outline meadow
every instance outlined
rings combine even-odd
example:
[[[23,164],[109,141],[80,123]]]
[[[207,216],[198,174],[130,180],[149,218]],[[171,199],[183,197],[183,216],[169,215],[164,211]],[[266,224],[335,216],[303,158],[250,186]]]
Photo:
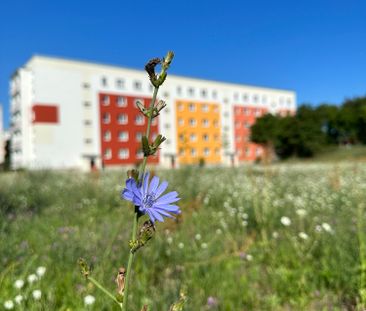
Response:
[[[291,164],[268,166],[252,166],[237,168],[204,168],[190,167],[172,171],[160,170],[158,175],[169,182],[169,190],[176,190],[180,193],[182,214],[178,219],[158,223],[155,235],[148,246],[138,251],[131,283],[130,310],[140,310],[143,303],[149,304],[152,310],[168,310],[171,303],[178,299],[180,290],[186,290],[188,299],[184,310],[364,310],[366,299],[366,238],[365,234],[366,214],[366,165],[354,162],[345,164],[323,163]],[[126,171],[86,174],[78,172],[43,172],[13,172],[0,174],[0,309],[29,310],[119,310],[105,295],[84,279],[77,264],[78,258],[83,257],[92,267],[92,275],[112,291],[116,291],[115,279],[119,268],[127,262],[129,235],[131,231],[133,208],[128,202],[120,199],[120,193],[124,186]]]

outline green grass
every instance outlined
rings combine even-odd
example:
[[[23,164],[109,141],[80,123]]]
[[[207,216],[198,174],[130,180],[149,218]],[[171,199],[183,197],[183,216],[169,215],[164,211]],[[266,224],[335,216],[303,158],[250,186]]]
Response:
[[[176,221],[169,220],[157,226],[156,237],[137,253],[131,285],[131,310],[140,310],[143,303],[149,303],[152,310],[168,310],[171,303],[177,299],[181,288],[187,288],[188,301],[185,310],[355,310],[362,310],[360,294],[361,290],[361,264],[359,238],[364,232],[358,229],[366,216],[362,204],[366,198],[366,168],[361,164],[352,163],[339,165],[327,164],[299,164],[264,167],[257,166],[235,169],[203,169],[189,168],[173,171],[159,171],[158,174],[170,182],[169,189],[179,191],[181,198],[182,216]],[[125,173],[108,172],[94,175],[76,173],[20,172],[0,175],[0,262],[0,310],[6,300],[13,299],[19,292],[28,298],[17,310],[119,310],[104,294],[84,280],[77,265],[78,257],[84,257],[93,267],[92,275],[113,292],[117,291],[114,281],[120,266],[126,265],[133,210],[127,202],[120,200],[119,195],[124,183]],[[25,279],[39,266],[47,266],[47,272],[42,279],[17,291],[13,285],[16,279]],[[94,305],[86,307],[82,299],[89,293],[97,298]],[[42,299],[36,302],[30,294],[35,289],[42,289]],[[284,226],[280,220],[284,216],[291,218],[291,226]],[[206,305],[209,297],[215,297],[217,306]],[[306,233],[307,239],[299,237],[300,232]],[[300,216],[298,210],[305,210],[306,215]]]

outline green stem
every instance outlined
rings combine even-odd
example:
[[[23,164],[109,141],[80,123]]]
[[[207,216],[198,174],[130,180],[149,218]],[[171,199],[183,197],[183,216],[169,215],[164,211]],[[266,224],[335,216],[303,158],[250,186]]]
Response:
[[[130,251],[127,268],[125,282],[124,295],[122,307],[122,311],[127,311],[128,296],[130,276],[131,274],[132,265],[134,258],[134,253]],[[155,103],[158,91],[158,87],[155,87],[154,90],[152,99],[149,106],[149,109],[151,112],[148,118],[148,122],[146,132],[146,136],[149,140],[152,120],[152,109]],[[139,215],[135,210],[134,219],[132,232],[132,236],[131,240],[135,242],[136,238],[138,221]],[[140,168],[139,176],[139,180],[143,183],[144,174],[147,162],[147,156],[144,157],[142,164]]]
[[[109,297],[114,301],[121,307],[121,303],[116,299],[116,297],[105,288],[96,280],[92,277],[90,276],[89,275],[88,280],[92,283],[102,291]]]

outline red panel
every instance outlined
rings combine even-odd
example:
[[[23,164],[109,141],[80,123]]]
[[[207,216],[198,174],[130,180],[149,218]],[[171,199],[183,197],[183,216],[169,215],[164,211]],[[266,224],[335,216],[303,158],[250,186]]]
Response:
[[[59,123],[59,107],[55,105],[34,104],[32,108],[33,114],[33,123]]]
[[[267,109],[262,107],[245,106],[237,105],[233,105],[234,127],[234,139],[235,149],[238,156],[239,161],[254,161],[258,156],[256,153],[256,149],[260,149],[262,152],[262,148],[258,145],[250,141],[250,128],[255,122],[257,118],[263,115],[267,112]]]
[[[136,139],[136,134],[139,133],[145,134],[147,124],[147,120],[144,116],[144,124],[140,125],[135,123],[135,116],[142,115],[135,105],[135,99],[142,99],[146,107],[150,104],[151,98],[125,95],[121,94],[99,93],[99,98],[100,116],[99,114],[101,133],[101,154],[104,165],[135,164],[142,161],[142,158],[138,158],[136,153],[141,149],[141,140]],[[158,121],[155,117],[155,121],[151,127],[151,132],[150,141],[153,136],[158,134]],[[128,158],[124,159],[119,158],[119,149],[127,149],[129,154]],[[127,120],[126,124],[118,124],[118,114],[123,114],[127,116]],[[118,136],[119,132],[128,132],[128,139],[125,141],[120,141]],[[159,161],[159,155],[149,158],[148,162],[157,164]],[[110,149],[112,154],[112,155],[109,159],[104,156],[106,149]],[[105,141],[104,134],[106,131],[110,132],[111,136],[109,141]],[[126,102],[122,105],[118,105],[118,97],[123,97]],[[103,118],[104,114],[109,114],[109,123],[104,123]],[[109,99],[108,103],[104,102],[106,95]]]

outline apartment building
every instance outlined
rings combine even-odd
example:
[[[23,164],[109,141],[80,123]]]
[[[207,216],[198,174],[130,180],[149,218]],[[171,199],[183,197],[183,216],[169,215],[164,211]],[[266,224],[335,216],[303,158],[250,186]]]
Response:
[[[11,131],[12,147],[11,152],[13,168],[52,168],[56,169],[75,168],[86,170],[91,168],[131,166],[142,160],[140,140],[146,128],[145,120],[136,107],[136,102],[140,101],[147,106],[151,99],[152,87],[145,71],[87,62],[42,56],[34,56],[23,66],[17,69],[11,79],[10,87],[11,101]],[[262,148],[250,141],[250,128],[257,118],[266,113],[281,114],[293,114],[296,110],[296,94],[292,91],[259,87],[170,75],[159,91],[159,98],[166,101],[167,106],[155,120],[152,125],[152,138],[159,133],[167,138],[159,152],[149,163],[167,167],[198,163],[202,159],[209,165],[228,165],[251,161],[261,156]]]

